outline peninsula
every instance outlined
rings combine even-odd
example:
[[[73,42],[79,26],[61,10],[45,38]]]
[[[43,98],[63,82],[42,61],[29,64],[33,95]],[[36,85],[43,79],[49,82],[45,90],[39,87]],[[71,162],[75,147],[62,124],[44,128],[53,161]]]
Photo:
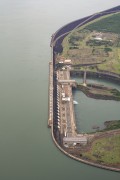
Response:
[[[93,127],[97,130],[92,133],[78,133],[76,124],[74,107],[73,90],[74,92],[77,88],[91,98],[109,100],[120,101],[120,91],[117,89],[87,82],[87,77],[93,77],[102,78],[120,85],[120,20],[120,6],[101,12],[89,16],[75,21],[68,24],[59,29],[57,32],[52,35],[51,44],[51,61],[49,64],[49,102],[48,127],[51,127],[52,138],[57,147],[65,154],[70,157],[81,162],[98,167],[115,171],[120,171],[120,120],[105,121],[105,128],[99,131],[99,127]],[[72,78],[77,76],[82,77],[83,79],[83,83],[78,83]]]

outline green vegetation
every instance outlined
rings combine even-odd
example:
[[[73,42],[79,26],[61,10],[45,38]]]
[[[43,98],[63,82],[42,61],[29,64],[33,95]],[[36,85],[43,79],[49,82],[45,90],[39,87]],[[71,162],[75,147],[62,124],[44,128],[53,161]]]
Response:
[[[87,29],[91,31],[96,30],[96,31],[105,32],[110,32],[118,34],[120,34],[120,13],[116,14],[115,14],[109,17],[107,17],[91,24],[85,27]]]
[[[115,73],[120,74],[120,22],[120,13],[110,15],[103,18],[103,17],[87,24],[82,27],[80,27],[71,32],[63,41],[63,51],[60,55],[60,56],[65,58],[66,59],[71,59],[72,61],[73,67],[75,64],[75,66],[83,64],[95,64],[97,68],[97,70],[101,70],[108,71]],[[94,71],[96,71],[96,68],[94,68]],[[97,64],[100,63],[99,65]]]
[[[93,40],[95,39],[91,40],[91,39],[85,43],[87,44],[85,45],[90,46],[104,46],[102,45],[107,46],[113,46],[113,43],[111,41],[107,41],[103,40],[102,41],[98,40]]]
[[[120,127],[120,120],[115,120],[111,121],[107,121],[103,124],[105,125],[105,129],[103,130],[107,131],[105,130],[110,130],[119,129]]]
[[[91,148],[86,152],[82,153],[82,157],[84,157],[86,159],[94,161],[98,163],[100,163],[110,165],[115,165],[113,166],[120,164],[120,134],[115,134],[117,135],[114,135],[107,137],[100,138],[96,140],[92,143]]]
[[[112,52],[112,49],[110,48],[106,48],[108,47],[104,48],[104,50],[107,54],[107,52]]]
[[[120,97],[120,92],[116,89],[112,89],[111,92],[114,96],[116,96]]]

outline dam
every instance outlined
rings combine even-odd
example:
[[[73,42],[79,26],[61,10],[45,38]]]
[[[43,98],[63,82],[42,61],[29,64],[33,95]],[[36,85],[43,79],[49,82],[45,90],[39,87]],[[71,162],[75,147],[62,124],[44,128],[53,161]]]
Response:
[[[56,134],[60,134],[58,138],[58,135],[55,135],[57,139],[59,139],[59,142],[66,147],[72,146],[76,144],[86,144],[87,142],[88,135],[81,134],[77,134],[76,128],[76,124],[74,111],[74,107],[72,91],[72,87],[74,87],[77,85],[76,84],[75,80],[71,80],[70,77],[70,71],[68,66],[67,69],[61,70],[57,70],[55,73],[55,77],[54,81],[56,81],[56,87],[54,87],[55,92],[54,97],[56,97],[56,105],[54,109],[53,111],[53,83],[51,76],[53,75],[52,62],[50,62],[49,65],[49,74],[50,72],[49,79],[49,114],[48,125],[49,127],[53,124],[57,132]],[[53,112],[54,110],[55,115],[53,117]]]
[[[106,166],[106,165],[93,162],[89,161],[88,159],[84,159],[80,157],[81,156],[76,153],[78,153],[80,149],[89,144],[92,140],[94,138],[99,137],[95,134],[78,133],[77,131],[75,116],[72,89],[76,87],[76,81],[71,79],[70,77],[71,69],[71,64],[69,59],[67,59],[63,61],[62,59],[56,63],[56,59],[57,55],[58,54],[62,52],[62,46],[61,44],[66,35],[70,33],[73,30],[93,20],[106,15],[116,13],[120,11],[120,6],[103,12],[97,13],[88,17],[78,20],[60,28],[56,33],[52,35],[51,44],[50,43],[51,49],[51,61],[49,64],[49,103],[48,101],[49,107],[49,111],[48,126],[52,128],[52,136],[55,143],[58,148],[64,153],[70,157],[79,161],[98,167],[116,171],[120,171],[120,169],[119,168],[111,167]],[[114,81],[120,81],[120,79],[119,75],[108,73],[110,72],[97,72],[96,74],[114,79],[116,80]],[[86,71],[84,71],[83,82],[83,86],[86,86]],[[102,135],[104,136],[107,134],[105,133]],[[115,133],[120,133],[116,131]],[[109,134],[108,132],[107,137]]]

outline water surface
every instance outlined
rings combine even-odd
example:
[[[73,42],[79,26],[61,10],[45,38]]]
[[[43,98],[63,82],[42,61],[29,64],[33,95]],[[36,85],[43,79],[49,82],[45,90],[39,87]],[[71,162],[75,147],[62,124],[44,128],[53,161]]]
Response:
[[[105,128],[104,127],[104,123],[105,121],[114,120],[120,120],[120,101],[106,100],[100,100],[87,97],[84,93],[79,90],[77,90],[73,92],[73,96],[76,101],[79,103],[73,107],[75,107],[76,122],[77,126],[79,132],[91,132],[95,131],[94,127],[98,127],[101,129]],[[117,84],[110,82],[106,80],[98,79],[91,79],[87,78],[87,82],[90,83],[102,84],[107,87],[115,88],[119,90],[120,90],[120,86]],[[74,78],[77,82],[81,83],[83,79],[79,78]]]

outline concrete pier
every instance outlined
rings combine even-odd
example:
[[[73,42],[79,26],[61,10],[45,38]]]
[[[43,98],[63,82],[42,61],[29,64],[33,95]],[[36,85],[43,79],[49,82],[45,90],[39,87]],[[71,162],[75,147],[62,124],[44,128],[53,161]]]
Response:
[[[87,85],[86,82],[86,78],[87,72],[85,68],[83,80],[83,85],[86,86]]]

